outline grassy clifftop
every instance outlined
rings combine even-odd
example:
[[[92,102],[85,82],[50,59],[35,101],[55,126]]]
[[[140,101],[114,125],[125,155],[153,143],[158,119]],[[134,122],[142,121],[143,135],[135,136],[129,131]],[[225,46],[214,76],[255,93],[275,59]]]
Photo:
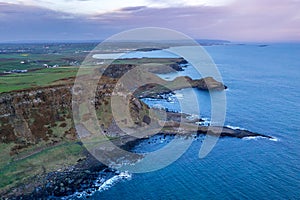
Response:
[[[77,136],[73,121],[73,117],[71,109],[72,105],[72,84],[68,82],[64,84],[54,84],[51,86],[41,87],[4,93],[0,94],[0,150],[1,154],[0,163],[0,191],[4,191],[17,185],[25,183],[33,178],[37,179],[42,175],[52,171],[63,170],[70,166],[77,164],[77,161],[85,157],[84,149]],[[104,77],[99,82],[100,86],[105,84],[106,88],[100,87],[97,91],[97,97],[95,103],[95,108],[99,119],[105,128],[112,126],[112,115],[110,105],[110,97],[116,80],[108,77]],[[141,102],[139,108],[135,109],[136,103],[132,102],[132,107],[131,111],[137,124],[141,122],[147,109],[146,105]]]

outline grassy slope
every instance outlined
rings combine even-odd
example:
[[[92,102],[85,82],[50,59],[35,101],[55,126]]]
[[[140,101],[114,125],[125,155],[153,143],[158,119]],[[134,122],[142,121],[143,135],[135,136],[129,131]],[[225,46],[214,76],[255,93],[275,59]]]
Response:
[[[54,138],[50,138],[48,142],[44,141],[41,141],[36,144],[22,149],[18,154],[11,154],[12,149],[18,144],[14,142],[8,143],[0,143],[0,193],[19,184],[25,184],[33,181],[34,178],[38,178],[39,175],[54,171],[61,170],[71,165],[75,165],[80,158],[84,158],[85,156],[83,152],[84,147],[79,144],[77,140],[74,140],[65,136],[65,131],[69,129],[73,124],[71,119],[64,119],[66,120],[56,122],[56,126],[52,127]],[[56,144],[51,144],[51,140],[57,140]],[[66,124],[62,128],[61,124]]]
[[[29,181],[38,175],[49,172],[61,169],[68,166],[76,164],[77,160],[85,156],[82,153],[84,147],[80,145],[75,141],[71,142],[67,138],[54,146],[48,147],[46,143],[40,143],[33,147],[29,148],[17,155],[10,155],[11,150],[15,145],[15,143],[5,144],[1,142],[0,147],[0,192],[15,186],[20,183]],[[36,87],[52,85],[58,83],[64,83],[58,80],[76,76],[78,68],[76,67],[65,67],[63,68],[42,69],[40,70],[22,74],[14,74],[2,76],[0,78],[0,93]],[[65,131],[60,129],[59,124],[53,128],[54,135],[61,136]],[[64,129],[68,129],[71,125],[71,122],[66,121],[67,127]]]
[[[78,68],[76,67],[67,67],[63,68],[59,68],[43,69],[36,71],[25,73],[17,74],[13,74],[2,76],[0,78],[0,93],[5,92],[7,92],[15,90],[28,89],[28,88],[44,86],[51,85],[52,83],[61,79],[72,77],[76,76],[76,75]]]
[[[83,157],[82,150],[83,152],[83,147],[75,142],[66,142],[56,146],[48,148],[24,158],[23,159],[15,160],[14,161],[15,157],[10,157],[9,154],[11,144],[1,144],[0,147],[2,157],[0,167],[0,191],[11,188],[21,182],[26,182],[31,180],[38,175],[60,169],[76,164],[77,160]],[[5,160],[2,158],[6,158]]]

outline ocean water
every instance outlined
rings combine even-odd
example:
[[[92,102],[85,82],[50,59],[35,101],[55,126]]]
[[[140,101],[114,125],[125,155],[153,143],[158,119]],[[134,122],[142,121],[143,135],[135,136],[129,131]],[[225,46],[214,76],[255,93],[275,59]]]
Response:
[[[227,98],[227,109],[225,125],[233,126],[272,136],[277,140],[258,138],[237,139],[233,138],[221,138],[207,157],[200,159],[198,153],[202,142],[201,138],[195,140],[188,150],[174,163],[158,171],[130,175],[130,179],[125,179],[105,189],[95,193],[90,199],[114,199],[118,200],[131,199],[300,199],[300,58],[300,44],[271,44],[265,47],[260,47],[256,44],[212,46],[204,47],[217,65],[222,75],[224,82],[229,88],[226,92]],[[200,113],[201,117],[210,117],[210,96],[206,91],[195,91],[200,102]],[[151,105],[160,103],[171,109],[179,111],[177,104],[171,101],[160,102],[147,99],[143,100]],[[188,103],[192,89],[176,91],[176,97]],[[184,73],[193,76],[193,70],[189,68]],[[192,106],[189,110],[191,114],[199,114]],[[144,147],[139,146],[136,148],[152,148]],[[173,78],[169,75],[164,78]]]
[[[141,58],[145,57],[150,58],[166,58],[164,57],[173,58],[177,58],[178,56],[169,52],[162,50],[157,50],[153,51],[133,51],[125,53],[118,53],[100,54],[94,54],[92,57],[96,59],[110,59],[127,58]]]

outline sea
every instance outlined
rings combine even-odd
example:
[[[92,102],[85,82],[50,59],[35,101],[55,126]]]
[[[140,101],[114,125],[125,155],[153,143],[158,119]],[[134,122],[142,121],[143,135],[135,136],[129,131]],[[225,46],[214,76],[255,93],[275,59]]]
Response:
[[[228,137],[220,138],[210,153],[205,158],[199,158],[198,154],[204,138],[200,137],[194,140],[189,148],[181,157],[171,164],[159,170],[143,173],[132,173],[124,172],[105,183],[100,190],[94,193],[89,199],[112,199],[116,200],[135,199],[186,199],[190,200],[207,199],[300,199],[300,50],[300,44],[257,44],[253,43],[239,44],[220,45],[204,46],[205,51],[210,55],[219,70],[225,85],[229,87],[226,91],[226,116],[224,125],[234,128],[247,130],[271,136],[273,140],[259,137],[253,137],[241,139]],[[162,105],[170,110],[180,112],[177,99],[186,104],[189,114],[198,115],[210,122],[211,101],[209,92],[192,89],[177,90],[169,99],[143,99],[149,106]],[[164,140],[156,143],[146,141],[134,147],[136,152],[153,151],[168,141]],[[187,75],[193,78],[199,78],[192,65],[187,65],[185,71],[170,74],[158,75],[167,80],[182,75]],[[200,109],[195,111],[189,95],[194,92],[200,103]],[[163,52],[156,51],[156,55]]]

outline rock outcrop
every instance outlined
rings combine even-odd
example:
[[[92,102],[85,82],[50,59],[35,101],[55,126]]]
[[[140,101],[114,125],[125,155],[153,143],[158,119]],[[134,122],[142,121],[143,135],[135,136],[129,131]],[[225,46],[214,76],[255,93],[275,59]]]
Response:
[[[201,90],[214,91],[219,91],[227,89],[227,85],[226,87],[223,83],[217,81],[211,77],[208,77],[200,79],[194,79],[194,80],[187,76],[181,76],[183,77],[178,77],[171,81],[166,81],[162,79],[155,77],[151,77],[148,79],[152,79],[154,83],[144,85],[135,91],[135,95],[139,97],[140,98],[162,98],[162,94],[174,93],[174,91],[186,88],[196,88]]]
[[[190,79],[192,78],[186,77],[185,77],[190,83],[193,87],[203,90],[222,90],[227,89],[227,85],[226,87],[223,83],[217,81],[212,77],[206,77],[201,79],[195,80]]]

